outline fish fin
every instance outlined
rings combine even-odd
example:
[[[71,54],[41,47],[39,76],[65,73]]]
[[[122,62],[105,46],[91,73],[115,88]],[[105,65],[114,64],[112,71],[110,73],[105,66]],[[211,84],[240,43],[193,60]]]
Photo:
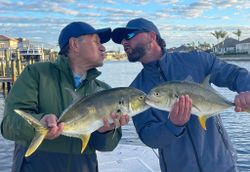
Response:
[[[65,89],[69,92],[73,99],[73,101],[77,100],[80,96],[74,91],[71,89],[66,87]]]
[[[192,103],[193,108],[197,110],[196,111],[202,112],[201,111],[198,106],[197,106],[193,104]]]
[[[28,149],[25,154],[25,157],[27,157],[31,155],[39,146],[42,142],[45,136],[47,135],[48,129],[43,126],[40,122],[40,121],[35,118],[30,114],[24,111],[17,109],[15,109],[14,112],[15,112],[27,121],[31,126],[35,128],[36,132],[34,137],[31,142]]]
[[[210,84],[210,80],[211,74],[209,74],[209,76],[208,74],[200,85],[205,88],[215,93],[219,94],[218,91],[215,90]]]
[[[194,81],[191,75],[189,75],[183,80],[186,81],[194,82]]]
[[[228,100],[224,97],[216,90],[211,86],[209,81],[210,81],[211,74],[207,75],[203,82],[202,83],[201,85],[200,83],[201,86],[207,89],[216,94],[227,103],[233,106],[234,104],[234,103]]]
[[[206,121],[208,118],[208,116],[204,116],[201,115],[199,116],[198,117],[201,127],[205,130],[206,130]]]
[[[48,130],[43,128],[42,128],[39,130],[37,129],[36,133],[25,154],[25,157],[28,157],[29,156],[36,151],[36,150],[42,142],[44,139],[44,138],[47,134]]]
[[[115,128],[113,133],[112,138],[113,139],[116,133],[117,129],[118,128]]]
[[[88,135],[84,135],[80,136],[80,138],[82,141],[82,147],[81,152],[82,154],[85,149],[89,141],[91,135],[89,133]]]
[[[115,119],[114,122],[115,127],[112,138],[113,139],[116,133],[118,127],[119,129],[120,125],[120,121],[119,123],[120,119],[120,115],[119,114],[118,118]]]
[[[206,86],[211,84],[210,83],[210,81],[209,83],[211,75],[212,74],[210,74],[206,76],[202,83],[202,85]]]
[[[30,114],[24,111],[18,109],[14,109],[14,113],[15,112],[20,116],[26,120],[27,122],[35,128],[45,128],[40,122],[40,121],[35,118]]]

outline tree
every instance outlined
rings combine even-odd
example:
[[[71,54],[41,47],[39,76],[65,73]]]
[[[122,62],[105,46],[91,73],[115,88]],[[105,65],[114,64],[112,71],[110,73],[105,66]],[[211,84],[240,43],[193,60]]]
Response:
[[[219,43],[219,42],[221,31],[215,31],[210,33],[217,39],[217,43]]]
[[[226,38],[228,33],[225,31],[220,31],[220,36],[222,40],[222,45],[224,45],[224,42]]]
[[[233,32],[233,34],[234,34],[238,37],[238,41],[240,41],[240,37],[242,32],[239,28],[237,31],[238,32]]]

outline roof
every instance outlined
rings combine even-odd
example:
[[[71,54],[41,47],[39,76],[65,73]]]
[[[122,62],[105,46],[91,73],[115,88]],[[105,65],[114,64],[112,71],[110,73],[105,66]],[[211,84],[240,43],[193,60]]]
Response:
[[[186,52],[194,50],[192,47],[188,47],[184,45],[179,46],[181,47],[173,48],[169,49],[169,51],[174,52]]]
[[[235,47],[237,43],[238,45],[239,41],[233,38],[228,37],[228,39],[227,37],[224,41],[224,45],[223,42],[221,42],[218,44],[216,44],[216,47],[224,48],[231,47]]]
[[[15,40],[15,39],[8,37],[4,35],[0,35],[0,40]]]
[[[250,38],[247,38],[239,42],[239,44],[244,43],[250,43]]]

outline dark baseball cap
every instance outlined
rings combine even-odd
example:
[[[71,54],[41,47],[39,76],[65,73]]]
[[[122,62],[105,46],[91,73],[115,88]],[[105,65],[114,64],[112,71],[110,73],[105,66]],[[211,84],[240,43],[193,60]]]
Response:
[[[132,32],[137,31],[154,32],[159,36],[160,36],[160,33],[158,29],[154,24],[154,23],[146,19],[142,18],[138,18],[131,20],[127,23],[126,27],[122,27],[114,29],[112,32],[112,36],[111,36],[114,43],[121,44],[121,42],[125,37],[126,39],[126,35]]]
[[[98,34],[99,38],[100,36],[100,41],[101,43],[105,43],[109,41],[111,37],[111,28],[96,29],[94,28],[90,25],[86,23],[82,22],[72,22],[63,28],[59,36],[59,37],[58,41],[60,49],[61,49],[67,45],[71,37],[78,37],[83,35],[94,34]]]

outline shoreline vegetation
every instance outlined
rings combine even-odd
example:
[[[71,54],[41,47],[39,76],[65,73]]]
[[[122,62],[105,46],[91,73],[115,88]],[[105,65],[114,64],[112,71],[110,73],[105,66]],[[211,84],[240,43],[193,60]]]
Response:
[[[217,57],[223,60],[238,61],[250,61],[250,54],[244,54],[240,53],[238,54],[234,53],[234,54],[232,53],[230,54],[215,54]],[[107,52],[106,55],[104,62],[105,61],[122,61],[127,60],[127,55],[124,53],[117,52],[113,52],[111,53]],[[213,54],[215,53],[211,52],[209,52]]]

